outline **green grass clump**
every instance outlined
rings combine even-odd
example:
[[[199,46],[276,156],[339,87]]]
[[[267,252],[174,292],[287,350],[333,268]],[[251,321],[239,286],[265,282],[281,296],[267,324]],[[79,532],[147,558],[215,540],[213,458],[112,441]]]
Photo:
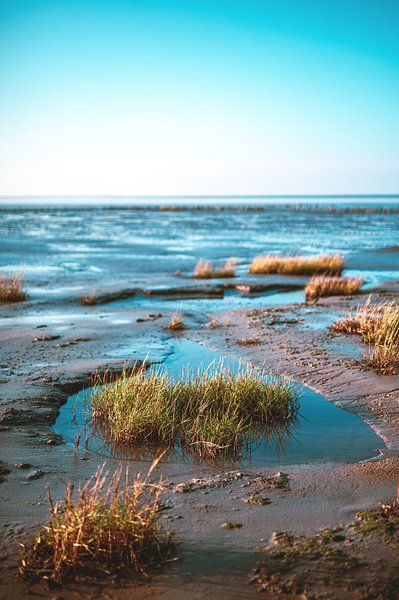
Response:
[[[22,301],[26,300],[27,296],[26,292],[23,288],[23,280],[24,276],[22,272],[19,272],[9,276],[5,274],[0,273],[0,302],[9,303]]]
[[[297,256],[258,255],[253,260],[249,268],[250,274],[273,274],[296,275],[309,275],[327,273],[334,275],[340,275],[343,269],[344,264],[343,259],[340,255],[314,256],[309,257]]]
[[[104,577],[118,574],[140,576],[172,559],[174,546],[169,536],[161,532],[158,526],[158,514],[161,483],[150,484],[147,477],[136,476],[133,482],[129,484],[127,468],[125,475],[125,484],[122,489],[122,469],[118,469],[112,477],[104,473],[104,465],[74,496],[74,486],[68,483],[64,501],[54,503],[48,490],[50,506],[50,520],[35,537],[31,544],[23,545],[19,569],[23,578],[32,581],[43,580],[58,584],[84,576]],[[156,463],[150,468],[149,475]]]
[[[267,434],[280,427],[288,428],[296,418],[298,410],[298,392],[286,380],[277,378],[266,380],[250,367],[242,368],[235,375],[221,363],[212,369],[191,375],[186,371],[180,380],[170,380],[166,372],[151,369],[148,373],[143,370],[135,373],[125,373],[113,382],[107,378],[96,381],[97,390],[91,398],[93,421],[101,426],[107,440],[119,444],[152,443],[171,446],[178,442],[183,449],[201,457],[213,457],[222,452],[238,454],[255,430]]]

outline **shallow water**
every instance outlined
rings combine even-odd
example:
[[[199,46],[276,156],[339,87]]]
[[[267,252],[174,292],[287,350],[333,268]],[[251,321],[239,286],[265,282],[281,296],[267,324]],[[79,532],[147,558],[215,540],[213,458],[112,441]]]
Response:
[[[306,387],[297,385],[301,395],[299,423],[294,427],[289,436],[284,436],[284,447],[280,446],[282,439],[275,437],[267,442],[259,438],[254,439],[251,448],[245,452],[241,461],[217,461],[226,467],[238,464],[257,466],[274,466],[325,461],[332,462],[355,462],[372,458],[378,454],[378,449],[384,448],[384,444],[369,426],[358,417],[338,407]],[[116,448],[105,443],[100,433],[91,427],[88,405],[85,401],[90,395],[90,388],[70,397],[61,410],[55,426],[55,431],[61,434],[68,442],[73,443],[80,432],[82,442],[87,437],[89,450],[105,456],[112,456],[123,460],[150,460],[160,452],[159,448]],[[187,367],[191,370],[203,369],[220,360],[220,355],[192,341],[182,339],[171,342],[170,352],[163,365],[171,377],[178,378]],[[174,462],[193,462],[192,456],[183,456],[177,447],[167,460]],[[240,365],[236,360],[224,357],[224,362],[234,373]]]
[[[399,214],[375,214],[346,212],[342,203],[336,203],[332,212],[301,209],[296,205],[265,211],[245,211],[231,207],[225,211],[209,209],[170,212],[151,209],[138,210],[133,207],[102,206],[80,207],[0,207],[0,268],[9,272],[24,266],[28,291],[32,296],[51,299],[57,292],[66,294],[71,291],[97,289],[107,285],[151,287],[162,277],[171,276],[176,270],[189,275],[200,257],[217,263],[233,256],[241,260],[238,270],[239,276],[247,273],[249,263],[256,254],[263,253],[306,254],[338,252],[344,254],[349,274],[361,273],[369,285],[388,280],[399,279]],[[383,206],[394,207],[399,203],[374,200],[372,206],[380,210]],[[357,204],[371,206],[366,199],[358,198]]]

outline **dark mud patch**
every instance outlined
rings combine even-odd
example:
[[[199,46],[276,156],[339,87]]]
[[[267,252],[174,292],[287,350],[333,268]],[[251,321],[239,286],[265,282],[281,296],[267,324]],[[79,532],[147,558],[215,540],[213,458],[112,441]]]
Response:
[[[55,374],[31,388],[31,396],[27,398],[19,395],[19,387],[13,384],[12,380],[8,380],[3,389],[11,387],[10,396],[15,398],[7,404],[2,404],[0,414],[0,424],[6,426],[37,425],[52,425],[57,419],[60,407],[67,401],[69,395],[76,393],[91,384],[92,379],[95,374],[107,371],[115,375],[119,374],[125,369],[133,370],[141,365],[143,361],[136,359],[129,361],[122,361],[114,360],[91,362],[86,363],[86,369],[84,364],[80,364],[79,369],[74,371],[67,374]]]
[[[104,304],[133,297],[137,293],[136,289],[127,288],[121,290],[98,292],[97,291],[93,292],[93,305],[100,305]],[[84,306],[90,306],[90,303],[86,302]]]
[[[345,527],[327,528],[312,536],[297,535],[288,531],[274,533],[263,559],[254,570],[251,582],[257,584],[259,590],[279,597],[287,595],[291,598],[317,598],[322,597],[328,599],[396,600],[399,596],[399,577],[397,569],[399,565],[399,547],[390,548],[393,526],[397,532],[398,521],[397,514],[393,525],[392,512],[395,504],[391,503],[388,510],[386,504],[378,508],[360,512],[362,521],[360,525],[356,522]],[[385,541],[378,541],[377,535],[382,535]]]
[[[146,289],[142,292],[148,296],[159,296],[167,298],[172,297],[176,299],[189,299],[196,298],[194,299],[207,298],[224,298],[224,291],[223,287],[211,286],[188,286],[186,287],[167,287]]]

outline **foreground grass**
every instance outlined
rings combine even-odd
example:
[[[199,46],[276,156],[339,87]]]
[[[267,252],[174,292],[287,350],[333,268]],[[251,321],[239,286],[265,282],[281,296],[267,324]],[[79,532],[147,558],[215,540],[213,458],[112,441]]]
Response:
[[[364,280],[360,278],[346,277],[335,277],[324,275],[314,275],[305,287],[305,295],[307,301],[317,301],[319,298],[324,297],[346,295],[351,295],[358,292]]]
[[[268,435],[279,427],[287,428],[295,420],[298,410],[298,393],[286,380],[277,378],[265,380],[255,370],[248,367],[242,369],[235,375],[221,363],[212,370],[198,372],[191,377],[186,372],[179,381],[170,380],[167,373],[151,369],[148,373],[143,370],[135,373],[125,373],[113,382],[108,377],[96,380],[97,391],[91,398],[93,421],[100,424],[107,440],[120,444],[148,443],[165,445],[171,447],[178,442],[184,450],[198,456],[211,458],[223,453],[238,454],[249,441],[251,434],[255,431]]]
[[[0,302],[5,302],[9,303],[22,301],[26,299],[27,295],[23,288],[23,280],[24,276],[22,272],[18,272],[8,276],[5,274],[0,274]]]
[[[253,260],[248,269],[251,274],[274,274],[297,275],[309,275],[325,273],[332,275],[340,275],[343,269],[343,259],[340,255],[304,257],[300,256],[294,256],[258,255]]]
[[[370,297],[364,305],[349,313],[342,319],[337,320],[332,327],[333,331],[339,333],[360,335],[364,343],[370,345],[371,351],[365,356],[363,361],[366,366],[375,370],[380,374],[390,375],[399,372],[399,307],[393,302],[372,303]]]
[[[159,567],[173,557],[173,544],[169,536],[160,531],[158,525],[158,514],[161,483],[151,485],[147,479],[156,463],[154,462],[147,476],[143,478],[139,474],[130,484],[127,468],[123,479],[120,467],[111,478],[104,470],[104,466],[79,490],[74,499],[74,486],[68,483],[64,501],[54,503],[48,490],[50,506],[50,519],[29,545],[23,545],[19,569],[23,578],[33,581],[42,580],[58,584],[74,579],[80,575],[101,577],[119,574],[138,576],[148,574],[151,569]]]
[[[193,278],[200,279],[221,278],[225,277],[229,278],[231,277],[235,277],[236,273],[236,263],[235,259],[231,258],[224,263],[218,267],[214,267],[210,261],[205,261],[200,259],[194,269]]]

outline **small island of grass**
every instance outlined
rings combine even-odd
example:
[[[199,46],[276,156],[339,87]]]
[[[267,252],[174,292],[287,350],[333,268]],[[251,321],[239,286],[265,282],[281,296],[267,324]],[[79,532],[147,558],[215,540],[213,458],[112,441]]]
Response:
[[[177,443],[186,451],[201,457],[211,458],[223,453],[230,455],[239,454],[254,432],[268,436],[279,428],[287,430],[297,417],[298,409],[298,392],[286,379],[277,377],[265,378],[250,367],[240,369],[235,375],[221,363],[212,371],[198,372],[190,378],[188,373],[178,381],[170,380],[168,373],[151,369],[148,373],[144,370],[134,373],[125,373],[114,381],[103,379],[96,382],[96,391],[90,400],[94,422],[101,426],[107,439],[118,444],[148,443],[172,447]]]

